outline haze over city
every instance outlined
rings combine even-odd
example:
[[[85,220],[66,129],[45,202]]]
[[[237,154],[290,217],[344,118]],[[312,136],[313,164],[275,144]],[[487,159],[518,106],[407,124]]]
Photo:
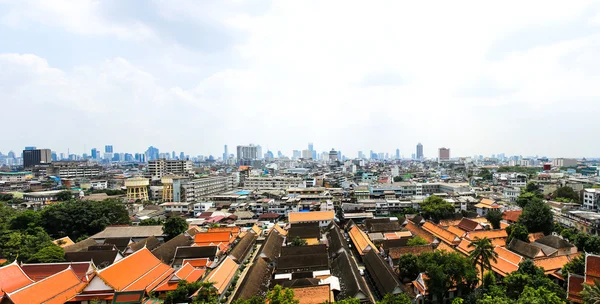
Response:
[[[144,152],[150,144],[166,151],[183,151],[192,155],[221,155],[224,143],[231,147],[253,143],[288,155],[314,141],[317,151],[339,150],[353,158],[359,151],[394,152],[398,147],[404,157],[410,157],[419,141],[424,144],[425,157],[436,157],[438,147],[451,146],[453,156],[491,155],[544,155],[550,157],[595,157],[600,145],[590,137],[600,126],[596,116],[600,109],[599,64],[600,5],[596,1],[530,1],[413,3],[386,1],[374,3],[339,1],[270,2],[266,1],[0,1],[0,105],[3,125],[12,128],[1,137],[0,152],[21,151],[26,145],[80,154],[111,143],[120,152]]]

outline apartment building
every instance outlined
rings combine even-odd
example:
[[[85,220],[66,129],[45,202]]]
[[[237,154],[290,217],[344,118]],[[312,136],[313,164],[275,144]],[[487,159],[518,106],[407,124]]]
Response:
[[[293,187],[297,187],[301,184],[303,184],[303,179],[299,177],[249,177],[245,179],[243,184],[245,189],[287,189]]]
[[[102,175],[104,170],[102,166],[96,164],[92,164],[86,161],[61,161],[59,162],[54,162],[49,165],[47,171],[47,175],[56,176],[62,178],[90,178],[97,177]]]
[[[598,206],[600,199],[600,189],[592,188],[588,189],[584,189],[583,194],[583,208],[589,210],[598,211]]]
[[[24,182],[33,178],[33,176],[32,172],[0,172],[0,181],[7,182]]]
[[[504,197],[510,202],[515,202],[521,192],[521,188],[517,187],[504,187],[502,191]]]
[[[150,174],[152,178],[160,178],[166,175],[173,175],[188,176],[193,174],[193,165],[192,161],[186,160],[175,160],[157,159],[159,160],[148,161],[148,174]]]
[[[577,159],[563,158],[557,158],[552,160],[552,166],[555,167],[575,167],[579,164],[578,163]]]
[[[522,173],[508,172],[504,172],[500,173],[493,173],[493,179],[496,184],[501,184],[506,186],[517,187],[525,187],[527,183],[527,175]]]
[[[177,202],[193,202],[204,201],[209,196],[233,190],[236,183],[236,179],[234,175],[229,175],[227,176],[219,176],[188,180],[180,183],[174,180],[173,187],[173,200]]]

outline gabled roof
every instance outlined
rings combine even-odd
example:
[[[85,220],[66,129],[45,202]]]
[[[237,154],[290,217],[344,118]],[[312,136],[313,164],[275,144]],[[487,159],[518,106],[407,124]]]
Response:
[[[240,262],[246,258],[248,254],[252,249],[258,236],[253,233],[247,233],[235,246],[231,251],[229,255],[231,257],[236,261]]]
[[[271,231],[272,230],[273,230],[280,234],[282,236],[287,236],[288,232],[289,231],[284,230],[283,228],[276,224],[272,227]]]
[[[116,291],[150,290],[160,283],[159,279],[164,276],[172,274],[175,270],[164,264],[147,249],[144,248],[130,255],[103,269],[98,272],[97,277],[101,278],[105,283]]]
[[[409,221],[406,226],[405,228],[409,231],[414,235],[418,236],[426,240],[427,242],[432,243],[434,242],[434,236],[416,224],[411,221]]]
[[[522,241],[518,239],[515,238],[509,243],[508,248],[511,250],[521,255],[531,259],[542,257],[546,256],[545,255],[540,248],[536,247],[531,244]]]
[[[2,295],[6,292],[12,292],[30,284],[34,282],[31,278],[29,278],[19,265],[15,261],[14,263],[1,267],[0,268],[0,300]]]
[[[283,243],[284,237],[277,232],[271,231],[264,242],[261,248],[261,252],[259,254],[260,257],[266,258],[273,262],[277,260],[280,256],[281,250]]]
[[[229,230],[224,232],[211,232],[199,233],[194,236],[194,243],[199,246],[204,246],[214,244],[216,245],[222,243],[229,244],[232,240],[232,234]]]
[[[76,244],[69,238],[71,237],[65,236],[67,237],[60,238],[53,241],[53,243],[57,245],[62,248],[64,248]],[[61,243],[63,244],[58,244]]]
[[[327,237],[330,257],[333,259],[343,251],[349,250],[347,242],[338,226],[334,223],[332,223],[328,231]]]
[[[467,218],[463,218],[459,223],[457,226],[461,229],[467,231],[483,230],[483,228],[480,224],[480,223]]]
[[[558,252],[558,249],[553,248],[549,246],[540,243],[534,242],[533,243],[529,243],[530,245],[538,248],[541,249],[544,255],[549,257],[553,255]]]
[[[176,290],[178,285],[180,281],[186,281],[192,283],[197,281],[205,274],[206,270],[204,269],[197,269],[189,264],[185,264],[171,276],[171,278],[159,284],[153,291],[156,292],[162,292],[167,291]]]
[[[334,211],[312,211],[308,212],[292,212],[288,214],[290,224],[291,223],[301,222],[322,221],[333,221],[335,216]]]
[[[433,248],[432,245],[422,245],[418,246],[408,246],[402,247],[390,248],[389,251],[388,255],[394,260],[398,260],[402,255],[407,254],[420,255],[424,253],[431,252],[433,252]]]
[[[215,260],[219,252],[219,246],[180,246],[182,247],[177,247],[174,255],[173,262],[173,266],[178,266],[182,265],[184,259],[188,259],[207,258],[211,260]]]
[[[574,274],[569,274],[567,286],[568,296],[567,295],[567,300],[577,303],[583,303],[583,300],[580,294],[583,289],[583,283],[585,282],[585,278],[582,276]]]
[[[147,238],[133,244],[129,245],[129,249],[132,253],[133,252],[137,251],[145,247],[149,250],[151,251],[155,249],[160,246],[160,242],[155,236],[151,236]]]
[[[381,256],[374,251],[369,251],[364,255],[363,259],[370,278],[372,279],[377,290],[380,295],[391,294],[398,294],[402,292],[401,285],[393,271],[387,262],[383,260]]]
[[[367,231],[371,233],[378,232],[393,232],[402,230],[401,222],[396,220],[393,221],[389,218],[379,218],[375,219],[366,219],[365,224]]]
[[[98,244],[94,239],[90,238],[89,238],[82,241],[76,243],[72,245],[65,247],[64,248],[65,252],[72,252],[87,251],[88,246],[93,246]]]
[[[330,303],[332,302],[330,290],[330,285],[319,285],[317,286],[311,286],[305,287],[293,288],[295,298],[299,299],[299,303],[306,304],[313,304]]]
[[[287,231],[288,235],[288,240],[294,239],[296,237],[303,238],[301,239],[311,238],[315,238],[319,239],[321,235],[320,231],[320,227],[317,225],[312,226],[308,227],[300,227],[295,225],[291,225],[293,226]]]
[[[331,266],[332,274],[340,279],[340,294],[338,295],[338,299],[344,299],[352,297],[356,297],[362,299],[368,299],[370,292],[364,280],[361,276],[358,268],[355,262],[351,261],[348,251],[343,251],[332,261]]]
[[[234,238],[238,236],[241,230],[241,228],[237,226],[232,226],[234,227],[209,227],[207,231],[210,233],[215,232],[230,232],[233,236]]]
[[[227,288],[229,284],[233,278],[239,266],[236,262],[231,259],[232,258],[227,257],[215,270],[210,273],[207,279],[209,282],[213,282],[213,285],[217,290],[219,294],[223,294]]]
[[[451,246],[446,244],[446,243],[443,242],[439,244],[435,250],[436,251],[443,251],[441,252],[451,253],[457,251]]]
[[[261,259],[256,259],[251,266],[240,284],[236,293],[233,299],[249,299],[254,296],[265,297],[267,292],[273,270],[265,260]]]
[[[563,266],[570,261],[570,260],[569,256],[564,255],[562,256],[538,259],[534,260],[534,264],[539,267],[543,268],[546,274],[552,273],[562,269]]]
[[[381,242],[381,246],[383,246],[384,250],[387,250],[391,248],[402,247],[406,247],[409,240],[408,238],[400,238],[402,239],[386,240],[385,240]]]
[[[164,236],[162,225],[156,225],[154,226],[112,226],[106,227],[103,231],[96,234],[91,237],[93,239],[120,238],[118,237],[143,238],[153,236]]]
[[[472,250],[473,252],[474,248],[470,246],[471,243],[472,242],[466,239],[461,239],[461,241],[456,248],[459,251],[466,255],[469,255]]]
[[[87,282],[94,272],[94,268],[91,262],[73,262],[51,263],[42,263],[22,264],[21,268],[26,275],[30,278],[35,281],[39,281],[56,274],[70,267],[76,275],[81,281]]]
[[[539,239],[544,237],[544,233],[542,232],[537,232],[535,233],[530,233],[528,236],[530,243],[532,243]]]
[[[211,262],[210,259],[206,258],[194,258],[192,259],[183,259],[182,264],[183,265],[189,264],[190,265],[193,267],[198,268],[206,268],[210,263]]]
[[[260,235],[262,231],[262,230],[258,225],[254,224],[251,229],[251,231],[255,233],[256,235]]]
[[[510,211],[505,211],[502,216],[502,217],[505,221],[512,222],[512,223],[517,222],[519,218],[522,213],[522,210],[508,210]]]
[[[394,232],[384,233],[383,235],[385,240],[391,240],[403,238],[410,238],[413,236],[411,232],[409,231],[398,231]]]
[[[498,255],[496,262],[490,261],[493,271],[499,274],[503,277],[510,273],[514,272],[514,271],[518,270],[519,264],[523,259],[522,257],[502,247],[496,246],[494,250]]]
[[[194,242],[182,234],[180,234],[172,239],[153,250],[152,249],[152,254],[165,263],[170,264],[174,257],[177,247],[185,246],[189,246]]]
[[[475,240],[479,238],[480,239],[487,237],[488,239],[501,238],[507,238],[508,236],[506,230],[502,229],[497,229],[499,230],[490,230],[476,231],[468,232],[465,237],[469,240]]]
[[[427,221],[429,222],[424,223],[422,227],[425,230],[432,234],[436,237],[444,242],[445,242],[452,245],[456,245],[460,242],[460,238],[455,234],[436,225],[431,222]]]
[[[585,261],[585,283],[590,284],[594,284],[596,280],[600,280],[600,256],[592,254],[586,254]]]
[[[99,268],[104,268],[111,265],[121,255],[118,250],[103,250],[101,251],[91,251],[73,252],[69,252],[65,253],[65,260],[68,262],[92,262]]]
[[[456,226],[448,226],[447,229],[449,231],[457,235],[457,236],[462,237],[468,233],[465,230],[461,229]]]
[[[535,241],[537,243],[543,244],[552,248],[557,249],[571,248],[576,247],[563,239],[557,236],[551,235],[549,235],[544,237],[540,238]]]
[[[364,255],[368,251],[374,250],[375,252],[379,252],[378,251],[375,245],[371,241],[365,233],[356,226],[353,226],[348,233],[352,242],[360,255]]]
[[[76,296],[76,295],[87,283],[81,281],[70,267],[51,276],[12,292],[7,293],[6,295],[12,303],[64,303]]]
[[[119,251],[124,252],[126,248],[130,245],[131,241],[131,237],[116,237],[114,238],[107,238],[105,239],[103,244],[111,244],[115,246],[116,246]]]

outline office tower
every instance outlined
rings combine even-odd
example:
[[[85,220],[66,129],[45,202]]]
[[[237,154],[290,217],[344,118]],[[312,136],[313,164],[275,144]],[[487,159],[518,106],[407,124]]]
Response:
[[[308,160],[309,159],[313,159],[313,154],[312,152],[314,151],[311,151],[307,149],[308,150],[303,150],[302,153],[302,159],[304,159]]]
[[[283,156],[282,152],[280,151],[277,152],[277,157],[280,158],[284,157]]]
[[[258,155],[258,146],[249,145],[247,146],[243,146],[239,145],[241,146],[237,146],[237,159],[240,160],[255,160],[259,158]]]
[[[383,159],[388,160],[389,158],[389,153],[385,153],[385,158]]]
[[[186,159],[185,154],[184,152],[180,152],[179,159],[180,160],[185,160]]]
[[[293,157],[291,158],[296,159],[302,158],[302,152],[299,150],[293,150]]]
[[[332,149],[329,153],[329,155],[328,153],[329,161],[335,161],[339,160],[338,153],[339,152],[335,151],[332,147]]]
[[[378,153],[378,158],[376,159],[383,160],[385,157],[384,153]]]
[[[416,149],[416,158],[420,160],[424,159],[423,158],[423,145],[420,143],[418,143]]]
[[[36,147],[34,146],[28,146],[23,149],[29,151],[32,150],[36,150]]]
[[[398,160],[400,159],[400,150],[398,149],[396,149],[396,155],[395,159]]]
[[[226,161],[228,158],[228,149],[227,145],[224,145],[223,161]]]
[[[341,151],[338,150],[337,152],[338,154],[338,160],[340,160],[341,162],[342,158],[342,154]]]
[[[414,153],[412,154],[411,155],[411,159],[415,160],[414,159],[416,158],[416,154]]]
[[[364,155],[362,151],[358,151],[358,158],[360,159],[364,159]]]
[[[15,153],[13,151],[9,151],[7,155],[8,158],[11,159],[15,159],[16,157]]]
[[[53,161],[57,161],[58,159],[57,153],[56,152],[52,152],[51,155],[51,160]]]
[[[91,149],[91,158],[95,160],[99,158],[99,154],[97,149],[96,148],[92,148],[94,149]]]
[[[441,147],[443,148],[439,148],[439,150],[438,157],[440,161],[447,160],[451,159],[450,158],[450,150],[449,148]]]
[[[113,151],[113,146],[111,145],[105,145],[105,153],[111,153],[112,155]]]
[[[256,148],[256,157],[253,159],[262,159],[263,157],[262,151],[262,147],[259,145],[257,145]],[[249,146],[253,146],[252,144]]]
[[[314,151],[313,147],[313,143],[308,143],[308,150],[312,152],[313,151]]]
[[[152,146],[150,146],[145,153],[145,160],[148,161],[155,160],[159,159],[159,149]]]
[[[31,168],[37,165],[51,163],[52,159],[51,150],[49,149],[36,149],[32,150],[23,150],[23,162],[24,168]]]

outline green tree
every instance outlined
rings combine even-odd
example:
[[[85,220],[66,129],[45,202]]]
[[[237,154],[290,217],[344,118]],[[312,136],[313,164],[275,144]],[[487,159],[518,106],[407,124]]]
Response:
[[[68,201],[72,199],[73,199],[73,194],[72,192],[68,190],[66,190],[59,192],[56,196],[57,200],[60,201]]]
[[[553,196],[555,199],[558,198],[562,198],[572,202],[579,203],[579,194],[572,189],[574,188],[567,186],[563,186],[565,187],[561,187],[554,191]]]
[[[449,253],[436,251],[434,252],[421,254],[418,258],[419,273],[424,271],[429,276],[425,283],[430,293],[430,300],[433,300],[433,295],[438,299],[442,299],[451,289],[456,288],[460,294],[467,294],[472,291],[477,281],[477,273],[475,268],[469,259],[457,253]]]
[[[237,299],[231,302],[233,304],[265,304],[266,302],[264,298],[258,296],[254,296],[249,299]],[[336,303],[340,303],[340,302],[348,304],[358,304],[361,302],[357,299],[353,298],[350,298],[339,301],[336,301]],[[357,302],[352,301],[357,300]]]
[[[527,285],[524,289],[517,302],[519,304],[562,304],[566,302],[561,299],[555,293],[550,291],[543,287],[538,288],[536,289]]]
[[[475,264],[479,263],[481,268],[481,273],[483,276],[485,268],[491,269],[491,261],[497,262],[498,254],[494,251],[494,247],[491,242],[491,240],[486,237],[485,238],[473,240],[469,246],[474,248],[469,255],[474,265]]]
[[[486,216],[486,218],[491,224],[494,230],[495,229],[500,229],[500,223],[502,219],[502,213],[501,211],[497,209],[492,209],[494,210],[490,210]]]
[[[535,193],[536,194],[540,194],[541,192],[537,183],[533,182],[528,182],[525,188],[525,192]]]
[[[145,219],[140,221],[138,225],[141,226],[150,226],[159,225],[163,225],[163,222],[159,219],[155,219],[149,218],[151,219]]]
[[[518,270],[506,276],[503,281],[506,287],[506,293],[510,299],[518,299],[525,289],[525,287],[529,287],[537,289],[542,287],[555,294],[561,299],[566,298],[566,293],[564,289],[545,276],[543,268],[535,266],[534,261],[527,259],[520,263]]]
[[[464,303],[464,299],[460,298],[461,297],[457,297],[453,299],[451,303],[452,304],[462,304]]]
[[[593,284],[583,284],[583,289],[580,294],[585,304],[596,304],[600,303],[600,282],[599,282],[595,280]]]
[[[13,194],[7,193],[0,193],[0,202],[7,202],[13,199],[14,198]]]
[[[527,227],[522,224],[519,223],[515,223],[506,228],[506,231],[508,235],[508,237],[506,241],[506,244],[510,244],[511,240],[515,238],[525,242],[529,243],[529,233],[527,229]]]
[[[549,205],[545,203],[541,200],[534,200],[529,203],[523,210],[518,222],[522,224],[526,227],[529,232],[542,232],[547,235],[551,233],[554,227],[554,219],[553,214]]]
[[[479,177],[486,181],[492,181],[493,177],[493,175],[488,168],[484,168],[480,170]]]
[[[419,236],[415,236],[407,241],[407,246],[416,246],[427,245],[430,243],[427,241]]]
[[[531,192],[524,192],[519,195],[516,200],[516,203],[519,207],[524,208],[528,205],[533,202],[539,201],[541,202],[542,201],[540,197],[537,193]]]
[[[183,233],[188,229],[188,225],[185,219],[182,218],[177,216],[172,216],[168,218],[167,219],[163,225],[163,231],[167,236],[169,240]]]
[[[27,262],[32,263],[46,263],[65,262],[65,254],[64,249],[56,245],[52,244],[42,248],[37,252],[31,256]]]
[[[33,228],[29,228],[23,231],[13,230],[5,230],[0,233],[0,256],[1,256],[9,260],[14,260],[18,258],[19,261],[30,262],[33,256],[45,247],[51,246],[55,246],[52,242],[52,240],[44,230],[42,227],[34,227]]]
[[[571,274],[584,275],[585,269],[585,255],[579,255],[563,266],[562,270],[561,271],[564,277],[567,277],[569,273]]]
[[[431,219],[436,222],[438,222],[443,219],[449,218],[451,216],[455,213],[455,209],[453,204],[447,202],[438,196],[432,195],[424,200],[421,204],[421,209],[424,216]]]
[[[411,304],[412,302],[410,298],[405,294],[404,293],[396,295],[391,295],[393,294],[387,293],[382,300],[377,302],[377,304]],[[358,299],[356,299],[357,303],[359,303]],[[338,303],[340,302],[335,302]],[[354,304],[356,303],[351,303]]]
[[[493,271],[492,272],[491,270],[484,273],[482,280],[482,284],[484,288],[488,289],[492,286],[495,286],[496,284],[496,277]]]
[[[300,238],[301,237],[295,236],[291,241],[289,245],[292,246],[305,246],[309,243],[304,239]]]
[[[28,228],[32,227],[40,226],[41,220],[40,213],[32,210],[27,210],[19,212],[15,217],[13,217],[10,222],[10,230],[25,230]]]
[[[299,304],[299,300],[294,297],[294,291],[289,288],[283,288],[279,285],[277,285],[270,291],[269,291],[266,297],[270,304]]]
[[[398,264],[398,267],[401,277],[411,281],[415,279],[418,275],[420,273],[419,260],[417,256],[413,254],[405,254],[400,256]]]
[[[201,282],[194,282],[190,283],[184,280],[180,281],[176,289],[168,292],[164,301],[165,304],[171,304],[188,302],[189,297],[196,291],[201,288]],[[212,287],[212,283],[209,287]]]
[[[402,182],[403,180],[404,179],[400,176],[395,176],[394,178],[393,176],[393,181],[396,182]]]

